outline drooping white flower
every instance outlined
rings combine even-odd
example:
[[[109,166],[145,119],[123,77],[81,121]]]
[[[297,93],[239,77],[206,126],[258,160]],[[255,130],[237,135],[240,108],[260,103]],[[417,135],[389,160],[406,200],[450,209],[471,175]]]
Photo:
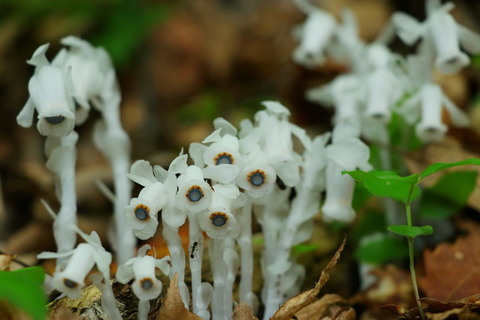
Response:
[[[74,229],[88,242],[79,244],[74,250],[66,253],[60,253],[44,252],[36,256],[40,259],[63,258],[69,258],[65,266],[61,266],[55,273],[53,279],[53,284],[56,289],[64,293],[70,298],[75,299],[81,297],[81,290],[85,285],[85,278],[96,264],[101,276],[108,281],[110,277],[109,267],[112,260],[111,254],[104,249],[99,238],[97,233],[93,232],[89,235],[85,234],[73,225],[69,227]]]
[[[245,164],[241,170],[239,175],[237,178],[237,182],[238,186],[245,190],[246,193],[253,198],[259,199],[272,191],[276,180],[276,172],[272,167],[268,165],[265,154],[257,147],[256,150],[245,156]]]
[[[237,187],[233,185],[225,185],[217,184],[213,186],[214,191],[212,195],[212,199],[208,210],[203,212],[198,215],[198,222],[200,227],[210,238],[217,239],[223,239],[229,237],[237,237],[239,230],[236,219],[233,213],[233,209],[237,208],[244,204],[245,200],[244,195],[240,193]]]
[[[298,154],[293,149],[292,136],[296,136],[300,141],[304,147],[308,147],[309,140],[305,138],[306,136],[304,130],[290,123],[288,120],[290,113],[288,109],[280,103],[275,101],[264,101],[263,104],[266,109],[256,113],[255,119],[258,130],[260,132],[259,143],[261,149],[265,154],[268,165],[274,169],[277,176],[288,186],[292,187],[296,185],[300,178],[299,166],[300,166]]]
[[[186,211],[195,212],[200,212],[205,210],[209,207],[211,199],[211,195],[213,191],[209,184],[205,182],[202,171],[203,170],[196,166],[189,166],[184,173],[179,176],[177,182],[179,188],[176,197],[177,203],[180,208]]]
[[[293,58],[295,62],[308,68],[311,68],[323,64],[325,57],[325,51],[334,34],[336,23],[332,15],[321,9],[310,5],[307,1],[301,0],[294,1],[297,5],[307,16],[306,20],[299,29],[300,44],[295,50],[293,54]]]
[[[437,0],[427,0],[427,20],[422,23],[420,23],[410,16],[403,13],[395,13],[392,19],[398,30],[399,37],[406,43],[411,45],[421,37],[427,42],[425,47],[428,49],[432,48],[436,55],[435,64],[439,71],[446,74],[452,74],[457,72],[468,64],[470,60],[467,55],[460,50],[460,45],[469,53],[480,53],[480,36],[468,29],[457,24],[449,12],[453,9],[454,5],[449,2],[443,5]]]
[[[64,136],[71,132],[75,125],[74,102],[70,95],[71,89],[71,85],[68,73],[48,61],[45,54],[48,48],[48,43],[39,47],[33,54],[31,59],[27,63],[35,66],[35,72],[29,81],[28,88],[30,97],[25,105],[17,117],[17,123],[23,127],[29,127],[33,124],[34,111],[38,111],[38,117],[37,128],[42,135],[59,137]]]
[[[330,221],[332,220],[344,222],[350,222],[355,218],[355,213],[351,205],[353,195],[354,181],[350,176],[341,174],[342,170],[353,170],[359,168],[365,171],[371,170],[371,166],[368,162],[370,154],[369,148],[361,141],[355,133],[358,130],[350,128],[356,123],[342,122],[335,126],[332,136],[332,143],[326,147],[327,162],[326,173],[326,200],[322,207],[323,216],[325,220]]]
[[[162,283],[155,277],[155,269],[160,268],[164,274],[168,275],[170,271],[170,257],[168,256],[161,259],[156,259],[146,253],[151,248],[148,244],[139,249],[138,256],[129,260],[124,264],[120,265],[115,277],[122,283],[126,283],[133,279],[135,279],[132,287],[135,294],[140,300],[150,300],[158,297],[162,290]]]
[[[62,44],[69,47],[69,50],[63,49],[58,55],[59,64],[60,62],[65,69],[70,69],[73,81],[73,95],[78,105],[80,110],[77,110],[77,124],[84,122],[87,118],[90,107],[90,101],[94,99],[99,99],[106,88],[107,75],[114,70],[111,61],[106,51],[102,48],[95,48],[88,42],[75,36],[69,36],[61,40]]]

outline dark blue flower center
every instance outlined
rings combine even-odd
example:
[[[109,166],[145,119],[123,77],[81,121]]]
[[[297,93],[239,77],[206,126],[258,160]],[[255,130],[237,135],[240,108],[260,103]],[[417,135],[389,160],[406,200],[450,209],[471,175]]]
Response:
[[[189,190],[187,194],[188,200],[190,200],[192,202],[197,202],[203,198],[203,193],[200,187],[196,186],[192,186]]]
[[[78,284],[74,281],[65,278],[63,281],[64,285],[68,288],[74,289],[73,288],[77,287]]]
[[[215,163],[216,165],[225,164],[233,164],[233,160],[232,155],[225,152],[217,155],[215,159]]]
[[[64,121],[65,119],[65,117],[63,116],[54,116],[50,117],[45,117],[45,119],[48,123],[53,124],[58,124]]]
[[[224,213],[213,213],[211,217],[212,224],[217,227],[220,227],[226,224],[228,218],[227,217]]]
[[[143,289],[147,290],[153,287],[153,281],[149,278],[145,278],[140,281],[140,284],[142,288]]]
[[[257,187],[262,185],[265,181],[265,177],[263,173],[258,170],[249,175],[249,181],[252,185]]]
[[[142,220],[142,221],[147,220],[149,213],[149,212],[148,208],[141,206],[137,206],[135,209],[135,215],[137,219]]]

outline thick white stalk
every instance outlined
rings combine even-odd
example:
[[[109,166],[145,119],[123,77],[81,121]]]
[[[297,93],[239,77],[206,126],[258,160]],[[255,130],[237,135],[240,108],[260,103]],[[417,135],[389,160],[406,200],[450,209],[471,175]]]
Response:
[[[181,238],[178,233],[178,228],[174,228],[165,223],[163,225],[162,234],[164,239],[167,244],[168,249],[170,253],[172,263],[172,267],[169,276],[170,279],[172,279],[176,272],[178,275],[178,281],[180,293],[182,297],[182,300],[187,309],[189,308],[189,296],[188,289],[185,291],[186,286],[184,282],[184,278],[185,266],[186,263],[185,258],[185,253],[182,244]]]
[[[225,310],[224,308],[225,304],[224,297],[225,287],[225,283],[227,275],[227,268],[223,258],[224,243],[224,239],[209,239],[209,252],[214,284],[213,289],[213,298],[211,303],[212,309],[212,320],[225,320]]]
[[[189,261],[191,273],[192,289],[192,300],[193,312],[198,315],[199,309],[197,303],[198,299],[199,289],[202,279],[202,263],[204,242],[203,235],[200,229],[198,224],[197,213],[190,212],[188,213],[189,219]]]
[[[137,316],[138,320],[148,320],[148,314],[150,309],[150,305],[149,300],[139,300],[138,310],[138,314]]]
[[[253,264],[252,235],[252,203],[250,198],[248,198],[247,203],[243,207],[239,218],[240,222],[240,234],[238,240],[241,252],[241,268],[240,291],[240,302],[244,303],[253,308],[252,301],[248,298],[251,296],[252,292]]]

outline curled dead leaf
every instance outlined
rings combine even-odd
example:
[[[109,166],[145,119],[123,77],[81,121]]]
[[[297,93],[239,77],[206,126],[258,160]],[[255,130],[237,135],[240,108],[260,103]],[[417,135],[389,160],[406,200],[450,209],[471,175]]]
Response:
[[[178,274],[175,274],[170,283],[165,300],[162,302],[162,306],[159,311],[157,315],[157,320],[175,320],[179,319],[186,320],[203,320],[201,318],[187,310],[184,305],[181,298],[178,286]]]

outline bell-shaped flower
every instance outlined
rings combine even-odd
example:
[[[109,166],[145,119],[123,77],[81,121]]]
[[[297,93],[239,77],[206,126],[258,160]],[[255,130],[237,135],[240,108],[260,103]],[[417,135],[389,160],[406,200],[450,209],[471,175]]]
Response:
[[[70,257],[65,265],[56,270],[53,279],[54,288],[64,293],[69,297],[73,299],[79,298],[81,294],[81,290],[85,285],[85,278],[96,264],[103,278],[109,280],[110,276],[109,267],[112,260],[111,254],[104,249],[98,236],[94,231],[91,235],[87,235],[81,231],[75,226],[71,225],[70,227],[77,231],[80,235],[88,243],[81,243],[72,251],[64,253],[43,252],[37,256],[40,259],[63,258]]]
[[[81,110],[81,114],[78,110],[76,113],[80,115],[77,120],[77,124],[83,122],[87,117],[90,106],[89,101],[96,99],[102,95],[102,91],[105,89],[106,77],[109,72],[114,69],[107,53],[103,48],[95,48],[88,42],[75,36],[69,36],[61,40],[62,44],[69,47],[68,51],[64,49],[60,54],[66,55],[62,57],[64,69],[70,68],[73,80],[73,95]]]
[[[70,95],[70,83],[67,74],[62,69],[50,64],[46,58],[45,53],[48,48],[48,43],[39,47],[28,62],[36,67],[34,75],[30,79],[28,86],[30,97],[25,105],[17,117],[17,123],[23,127],[30,127],[33,122],[34,111],[37,110],[38,114],[37,128],[42,135],[59,137],[64,136],[71,132],[75,125],[74,103]]]
[[[467,55],[460,50],[460,44],[467,52],[476,54],[480,52],[480,36],[468,29],[457,24],[449,12],[453,9],[454,5],[450,2],[443,5],[437,0],[427,0],[427,19],[424,23],[420,23],[413,18],[403,13],[398,13],[394,14],[393,21],[398,30],[398,34],[402,40],[408,44],[412,44],[422,36],[427,43],[427,49],[430,41],[436,54],[435,65],[439,71],[446,74],[452,74],[457,72],[468,64],[470,60]]]
[[[322,207],[323,216],[326,221],[334,220],[344,222],[350,222],[355,218],[355,213],[351,206],[354,187],[354,181],[349,175],[342,175],[342,170],[353,170],[359,168],[365,171],[371,170],[371,166],[368,162],[370,154],[370,150],[356,135],[356,130],[350,127],[356,123],[343,122],[337,124],[334,129],[332,136],[332,143],[326,147],[327,164],[326,171],[326,197],[325,202]]]
[[[229,237],[236,237],[239,231],[239,227],[236,219],[233,213],[233,209],[240,207],[245,203],[245,199],[244,195],[240,193],[237,187],[233,185],[225,185],[217,184],[213,186],[214,191],[212,195],[212,198],[209,209],[197,215],[200,228],[211,238],[216,239],[223,239]]]
[[[302,0],[295,1],[295,2],[299,8],[307,14],[307,18],[303,24],[299,29],[300,44],[295,50],[293,54],[293,58],[295,62],[305,67],[310,68],[320,65],[324,62],[326,48],[329,44],[334,34],[336,24],[335,20],[331,14],[325,11],[315,7]]]
[[[122,283],[126,283],[135,278],[132,287],[135,294],[140,300],[149,300],[157,298],[160,294],[162,290],[162,282],[157,279],[155,275],[155,269],[159,267],[164,274],[168,275],[170,271],[170,257],[168,256],[161,259],[156,259],[153,257],[146,254],[150,247],[148,244],[139,249],[138,256],[129,260],[124,264],[119,266],[116,276],[117,280]]]
[[[364,89],[360,80],[358,77],[352,74],[337,76],[331,83],[320,87],[307,90],[306,94],[306,98],[310,101],[328,106],[333,106],[335,110],[334,119],[334,123],[336,123],[347,120],[360,119],[361,103]]]
[[[202,171],[203,170],[196,166],[189,166],[184,173],[177,178],[178,190],[176,197],[177,205],[183,210],[190,212],[200,212],[205,210],[209,207],[213,190],[209,184],[205,182]]]
[[[364,115],[367,119],[377,121],[386,124],[390,122],[391,115],[391,111],[396,101],[399,97],[401,90],[398,89],[399,85],[394,74],[387,68],[379,68],[370,74],[367,79],[367,91],[366,108],[364,112]]]
[[[288,109],[277,101],[266,101],[262,103],[267,109],[256,113],[255,120],[260,133],[259,144],[266,157],[268,165],[274,169],[276,174],[287,186],[292,187],[299,183],[300,177],[300,161],[297,153],[293,149],[292,135],[296,136],[300,141],[304,147],[308,147],[310,141],[306,137],[304,130],[290,123],[288,120],[290,113]]]
[[[214,131],[211,135],[204,139],[203,143],[212,143],[203,151],[203,159],[206,166],[204,173],[207,178],[211,178],[212,176],[216,176],[215,180],[225,184],[232,183],[239,173],[239,169],[242,165],[243,162],[239,150],[239,142],[237,137],[230,134],[221,135],[221,128]]]
[[[268,165],[265,154],[257,147],[256,150],[245,156],[245,164],[241,170],[239,175],[237,178],[237,183],[240,188],[244,189],[247,194],[253,198],[258,200],[258,199],[263,197],[272,191],[276,180],[276,172],[272,167]]]
[[[169,194],[167,189],[164,184],[157,179],[153,172],[149,161],[137,160],[131,167],[128,177],[139,184],[144,186],[137,198],[132,198],[129,205],[125,207],[124,212],[126,221],[133,231],[136,237],[143,240],[149,239],[155,234],[158,224],[158,212],[166,206],[169,200]]]

